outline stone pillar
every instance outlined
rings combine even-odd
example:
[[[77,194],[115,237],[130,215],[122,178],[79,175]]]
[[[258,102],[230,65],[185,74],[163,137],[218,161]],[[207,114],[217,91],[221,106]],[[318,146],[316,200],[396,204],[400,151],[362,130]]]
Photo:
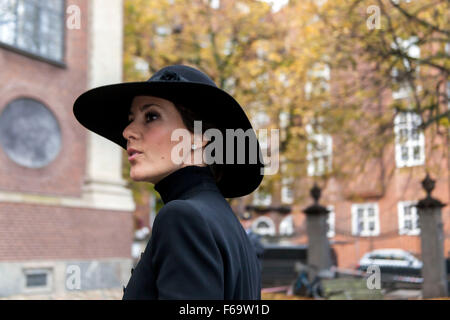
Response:
[[[444,245],[443,224],[441,214],[441,208],[446,205],[436,199],[432,198],[431,193],[435,185],[435,181],[431,179],[427,173],[426,178],[421,182],[427,193],[427,197],[419,201],[416,206],[418,210],[421,233],[421,249],[423,265],[422,270],[423,283],[422,288],[422,294],[423,298],[445,297],[448,295],[444,249]]]
[[[88,87],[92,88],[109,84],[122,82],[123,11],[123,0],[91,0],[89,4],[89,26],[90,30],[89,47],[89,58]],[[105,209],[128,211],[135,211],[135,205],[130,190],[126,188],[126,182],[122,177],[122,148],[106,139],[90,131],[87,138],[87,163],[85,183],[83,187],[83,198],[94,207]]]
[[[326,222],[329,211],[328,209],[318,203],[320,197],[321,191],[315,183],[310,192],[314,200],[314,204],[303,210],[306,215],[308,240],[307,263],[309,268],[308,276],[310,281],[321,271],[329,270],[332,265],[330,247],[327,235],[327,226]]]

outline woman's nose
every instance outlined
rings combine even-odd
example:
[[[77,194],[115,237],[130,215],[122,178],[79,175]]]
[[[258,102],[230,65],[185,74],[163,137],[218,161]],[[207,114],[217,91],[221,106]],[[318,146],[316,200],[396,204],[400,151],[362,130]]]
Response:
[[[132,121],[123,131],[123,136],[126,140],[130,140],[131,136],[132,137],[136,139],[137,138],[137,134],[136,131],[133,126],[133,122]]]

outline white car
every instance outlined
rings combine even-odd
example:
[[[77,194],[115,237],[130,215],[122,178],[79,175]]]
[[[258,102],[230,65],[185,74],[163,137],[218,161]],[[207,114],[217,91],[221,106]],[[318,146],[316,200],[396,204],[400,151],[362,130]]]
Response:
[[[380,271],[388,273],[416,276],[420,276],[423,263],[407,251],[400,249],[379,249],[366,253],[360,260],[357,269],[365,271],[369,265],[377,265],[380,267]]]

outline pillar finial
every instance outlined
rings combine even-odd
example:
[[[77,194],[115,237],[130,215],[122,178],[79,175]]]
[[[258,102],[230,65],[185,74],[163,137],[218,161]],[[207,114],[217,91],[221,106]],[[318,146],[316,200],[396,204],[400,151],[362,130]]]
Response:
[[[431,179],[428,172],[427,172],[426,176],[422,182],[422,185],[427,194],[427,198],[431,198],[431,193],[435,187],[435,180]]]
[[[317,185],[315,182],[311,190],[310,189],[310,193],[314,200],[314,203],[317,204],[320,198],[321,194],[321,190]]]

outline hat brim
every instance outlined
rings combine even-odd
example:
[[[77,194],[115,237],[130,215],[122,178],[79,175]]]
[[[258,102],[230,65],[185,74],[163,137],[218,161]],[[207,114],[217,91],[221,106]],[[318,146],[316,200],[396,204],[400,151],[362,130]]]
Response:
[[[258,156],[255,163],[250,163],[249,156],[249,144],[246,138],[246,156],[244,164],[237,163],[237,146],[234,142],[234,163],[226,163],[226,148],[224,148],[224,164],[215,164],[222,167],[223,173],[222,179],[217,184],[224,197],[231,198],[244,196],[254,191],[260,184],[264,175],[264,164],[262,160],[259,142],[248,118],[241,106],[231,95],[217,87],[194,82],[182,82],[153,81],[149,82],[127,82],[98,87],[85,92],[76,99],[73,108],[74,116],[84,127],[115,143],[126,150],[128,141],[123,137],[123,131],[128,124],[128,114],[134,97],[140,95],[151,95],[173,101],[184,102],[204,120],[211,119],[221,130],[228,129],[242,129],[245,133],[249,128],[248,134],[251,138],[256,140]],[[224,136],[224,146],[226,146],[226,141]]]

